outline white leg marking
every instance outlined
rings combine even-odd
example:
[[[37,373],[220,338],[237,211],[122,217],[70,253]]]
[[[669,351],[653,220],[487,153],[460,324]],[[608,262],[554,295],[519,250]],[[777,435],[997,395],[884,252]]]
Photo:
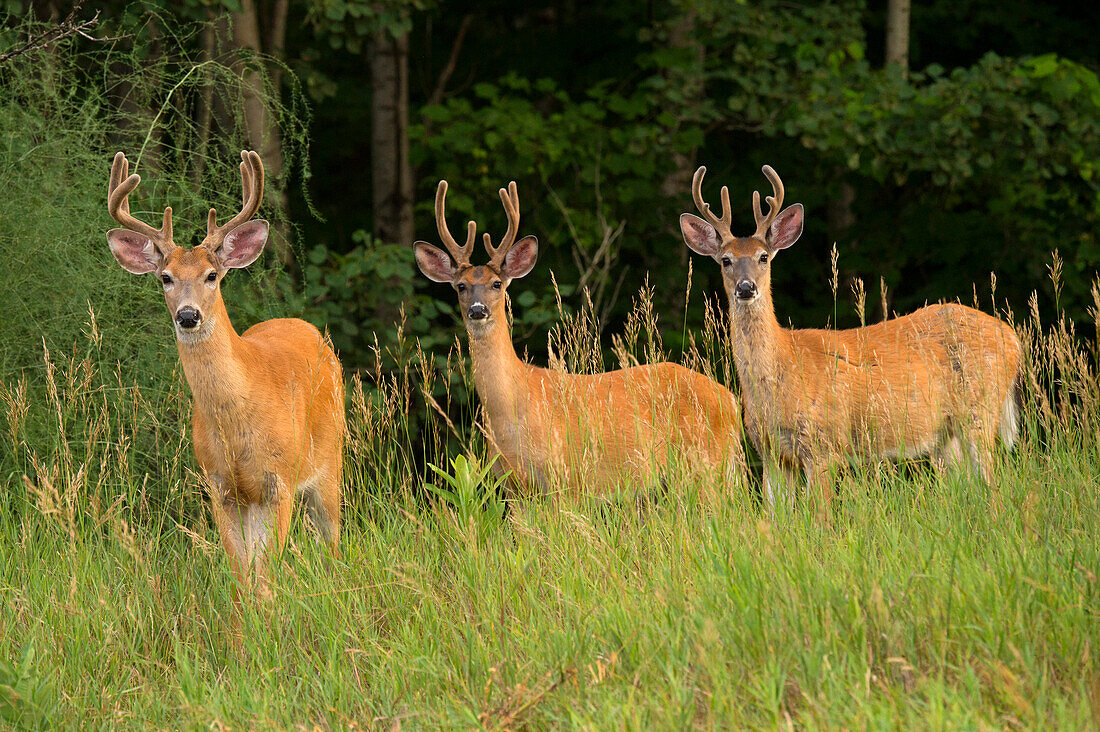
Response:
[[[1018,437],[1019,427],[1019,410],[1016,402],[1015,387],[1009,390],[1002,408],[999,426],[999,436],[1007,448],[1011,449],[1014,445]]]
[[[764,471],[764,496],[770,515],[774,518],[774,511],[778,501],[792,506],[791,493],[796,483],[796,478],[780,465],[766,463]]]
[[[771,477],[769,471],[765,470],[764,481],[764,491],[766,503],[770,511],[774,511],[775,501],[775,495]]]
[[[953,468],[962,464],[965,458],[962,442],[958,436],[950,435],[943,440],[934,454],[934,461],[941,470],[945,470]]]
[[[275,518],[275,509],[273,505],[250,504],[240,506],[233,504],[225,506],[227,517],[227,534],[243,564],[251,570],[256,570],[268,546]]]

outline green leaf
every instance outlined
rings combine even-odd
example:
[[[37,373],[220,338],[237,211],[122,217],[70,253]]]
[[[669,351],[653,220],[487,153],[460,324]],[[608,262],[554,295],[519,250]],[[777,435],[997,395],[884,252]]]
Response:
[[[1032,77],[1036,78],[1040,78],[1051,75],[1058,70],[1060,64],[1057,54],[1051,53],[1030,59],[1024,62],[1024,66],[1029,69]]]

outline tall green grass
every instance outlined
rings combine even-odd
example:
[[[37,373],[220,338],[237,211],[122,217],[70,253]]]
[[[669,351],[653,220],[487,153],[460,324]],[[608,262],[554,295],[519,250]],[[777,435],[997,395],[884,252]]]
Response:
[[[458,346],[448,359],[412,358],[398,373],[357,374],[350,390],[345,525],[339,560],[327,554],[299,518],[285,552],[271,560],[274,601],[235,603],[232,577],[207,512],[185,429],[161,430],[162,414],[188,409],[182,387],[150,398],[120,370],[103,371],[83,355],[101,338],[91,318],[75,354],[43,353],[49,409],[57,425],[53,442],[34,445],[21,437],[29,406],[18,382],[0,390],[6,444],[26,477],[7,481],[0,532],[0,718],[10,725],[305,728],[388,727],[774,728],[779,727],[1014,728],[1085,729],[1095,723],[1100,679],[1100,548],[1095,529],[1100,519],[1100,398],[1095,359],[1063,322],[1045,330],[1034,317],[1019,325],[1029,349],[1025,429],[1016,451],[1002,456],[990,487],[961,474],[938,475],[927,466],[883,464],[843,474],[832,521],[822,522],[807,501],[772,516],[749,489],[714,503],[685,483],[647,500],[574,498],[512,503],[503,522],[426,497],[422,482],[443,483],[424,463],[449,466],[449,449],[485,460],[471,405],[440,401],[436,384],[470,383]],[[624,358],[662,357],[641,298],[637,331],[619,340]],[[593,322],[569,321],[555,342],[563,360],[592,354]],[[131,454],[132,434],[151,431],[163,467],[154,488]],[[700,333],[701,345],[723,351]]]

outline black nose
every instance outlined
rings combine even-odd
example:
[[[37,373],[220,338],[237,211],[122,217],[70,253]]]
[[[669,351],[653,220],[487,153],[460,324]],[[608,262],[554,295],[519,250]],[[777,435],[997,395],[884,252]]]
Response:
[[[197,309],[187,306],[185,306],[178,311],[176,315],[176,320],[180,327],[187,329],[195,328],[200,323],[202,319],[201,313]]]
[[[743,280],[736,285],[735,294],[738,299],[747,300],[751,299],[756,295],[757,291],[755,283],[747,280]]]
[[[488,318],[489,314],[489,310],[483,303],[475,303],[468,309],[468,317],[473,320],[480,320]]]

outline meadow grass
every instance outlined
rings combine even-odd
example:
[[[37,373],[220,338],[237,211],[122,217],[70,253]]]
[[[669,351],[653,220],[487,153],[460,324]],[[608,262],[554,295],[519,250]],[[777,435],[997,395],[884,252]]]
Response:
[[[889,472],[845,484],[833,524],[826,526],[802,508],[771,518],[744,499],[700,506],[689,489],[640,506],[635,501],[524,505],[493,531],[469,529],[444,512],[411,502],[379,504],[348,517],[340,559],[331,558],[299,530],[273,568],[276,602],[234,605],[232,582],[211,526],[131,528],[120,520],[104,532],[69,536],[50,520],[3,521],[1,648],[15,664],[31,648],[36,659],[26,679],[1,679],[29,698],[7,709],[7,721],[98,726],[321,728],[388,726],[659,728],[716,727],[1088,728],[1098,675],[1097,517],[1096,465],[1067,452],[1043,460],[1007,462],[992,491],[965,480],[903,479]]]
[[[42,404],[32,404],[21,382],[0,384],[5,480],[0,512],[0,723],[14,727],[303,728],[867,728],[1087,728],[1100,722],[1100,547],[1095,530],[1100,523],[1100,396],[1094,358],[1064,322],[1043,331],[1036,314],[1020,327],[1029,352],[1025,428],[1016,451],[1002,455],[989,487],[963,474],[939,475],[925,465],[880,464],[843,473],[829,522],[805,500],[771,514],[753,489],[705,500],[703,486],[672,483],[664,492],[598,498],[569,496],[510,504],[506,516],[428,499],[422,482],[441,483],[425,463],[444,466],[455,445],[475,463],[485,460],[473,418],[455,405],[470,377],[459,350],[437,363],[417,353],[397,371],[357,374],[350,380],[345,529],[338,559],[321,547],[300,517],[284,552],[270,561],[275,600],[234,602],[234,583],[207,510],[184,419],[189,401],[181,385],[153,394],[95,359],[96,324],[88,320],[88,349],[42,356],[47,385]],[[621,360],[661,356],[643,305],[632,329],[615,343]],[[598,361],[581,327],[553,339],[562,362]],[[688,362],[711,363],[696,350]]]

